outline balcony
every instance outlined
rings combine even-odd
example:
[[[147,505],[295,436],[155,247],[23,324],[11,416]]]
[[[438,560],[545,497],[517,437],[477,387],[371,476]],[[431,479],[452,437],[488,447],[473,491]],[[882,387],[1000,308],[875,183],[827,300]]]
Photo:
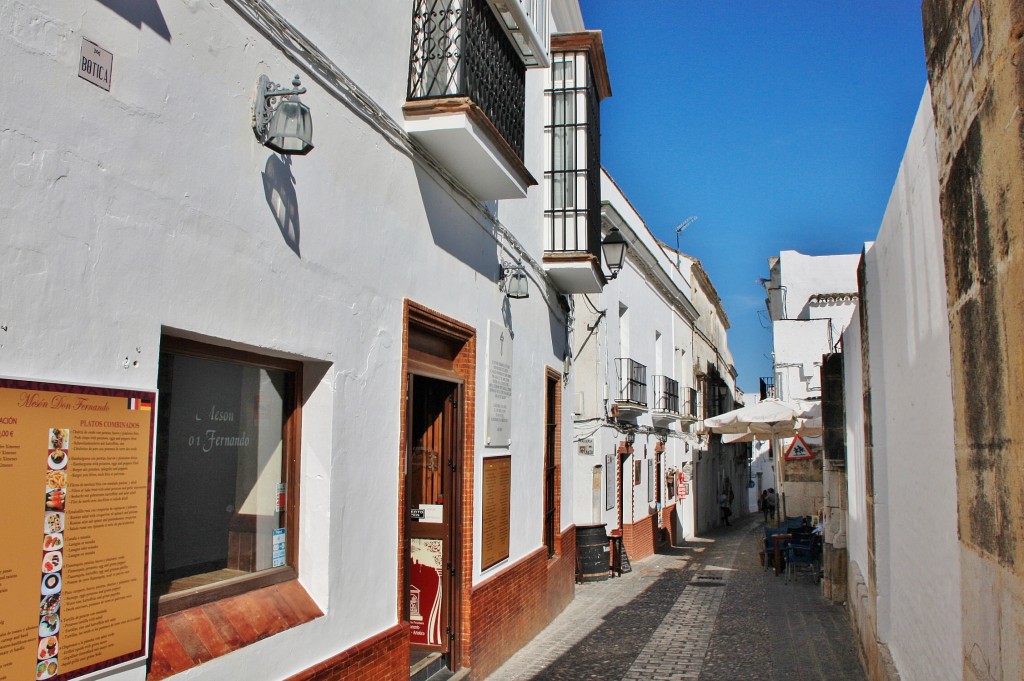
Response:
[[[614,401],[620,417],[631,418],[648,411],[646,371],[646,366],[628,358],[616,358],[615,362],[619,382],[618,393]]]
[[[775,377],[760,377],[760,400],[769,399],[778,399],[779,397],[776,390],[775,381]]]
[[[552,64],[545,96],[547,116],[545,129],[546,163],[544,180],[545,202],[545,269],[561,292],[568,294],[601,292],[606,280],[601,270],[600,101],[611,94],[600,31],[586,31],[572,34],[559,34],[552,37]]]
[[[403,109],[406,131],[432,155],[479,200],[525,198],[529,186],[538,184],[523,163],[525,124],[525,65],[516,46],[506,33],[506,28],[485,0],[416,0],[413,11],[411,51],[407,101]]]
[[[679,385],[678,381],[664,375],[655,375],[653,379],[654,395],[654,402],[651,409],[652,419],[655,425],[663,426],[680,419],[680,404]]]

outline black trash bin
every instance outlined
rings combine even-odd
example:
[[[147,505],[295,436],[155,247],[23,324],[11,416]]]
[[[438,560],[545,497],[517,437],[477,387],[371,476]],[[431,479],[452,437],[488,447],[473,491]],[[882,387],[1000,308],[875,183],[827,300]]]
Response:
[[[609,553],[609,541],[606,531],[606,524],[576,526],[577,574],[578,581],[600,581],[608,578],[610,574]]]

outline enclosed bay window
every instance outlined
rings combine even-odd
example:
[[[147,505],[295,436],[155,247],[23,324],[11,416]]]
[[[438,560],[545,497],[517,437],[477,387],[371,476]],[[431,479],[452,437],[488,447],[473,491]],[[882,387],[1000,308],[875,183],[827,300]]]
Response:
[[[301,383],[301,363],[242,352],[174,338],[164,338],[161,349],[158,384],[159,402],[153,537],[153,590],[160,596],[159,611],[163,614],[295,577],[299,413],[297,388]]]
[[[601,207],[600,184],[600,100],[610,94],[600,31],[552,35],[552,60],[547,98],[545,173],[545,266],[555,281],[565,293],[599,292],[604,278],[600,274]]]

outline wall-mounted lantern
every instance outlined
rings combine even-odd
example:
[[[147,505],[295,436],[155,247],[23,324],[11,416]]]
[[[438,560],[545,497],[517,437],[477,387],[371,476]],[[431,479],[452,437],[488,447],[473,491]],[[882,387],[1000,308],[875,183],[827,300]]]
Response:
[[[616,227],[612,228],[601,244],[602,255],[606,265],[611,273],[610,279],[615,279],[624,264],[625,256],[628,245],[625,239]]]
[[[501,264],[499,272],[499,289],[505,293],[507,297],[515,299],[524,299],[529,297],[528,286],[528,279],[523,265],[506,261]]]
[[[266,75],[261,75],[258,80],[256,96],[253,107],[252,126],[254,133],[261,144],[282,154],[291,155],[304,155],[313,149],[312,138],[312,125],[310,109],[300,101],[299,95],[306,93],[306,88],[302,87],[298,74],[292,81],[292,89],[284,89],[278,84],[271,82]]]

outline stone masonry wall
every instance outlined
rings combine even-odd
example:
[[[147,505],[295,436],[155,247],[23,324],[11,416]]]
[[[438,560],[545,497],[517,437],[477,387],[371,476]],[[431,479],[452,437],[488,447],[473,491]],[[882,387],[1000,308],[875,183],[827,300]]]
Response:
[[[1009,0],[926,0],[922,7],[929,78],[937,128],[941,211],[943,223],[953,379],[963,606],[963,671],[965,679],[1024,679],[1024,418],[1024,351],[1024,305],[1020,302],[1024,284],[1024,124],[1024,2]]]

